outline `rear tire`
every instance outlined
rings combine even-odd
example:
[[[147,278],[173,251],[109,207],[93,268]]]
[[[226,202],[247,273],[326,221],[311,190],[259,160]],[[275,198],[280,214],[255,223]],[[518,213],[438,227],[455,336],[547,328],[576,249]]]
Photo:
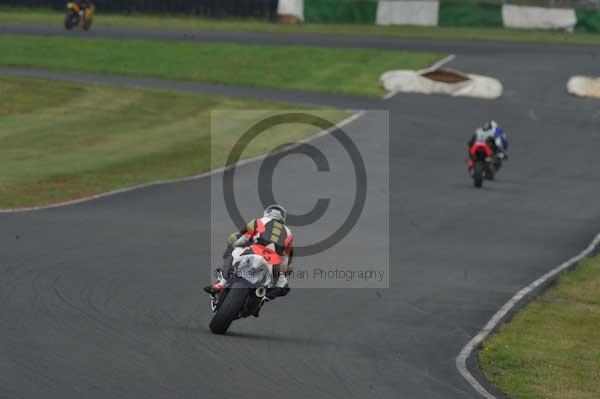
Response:
[[[481,188],[482,186],[483,181],[483,177],[485,166],[483,162],[481,161],[477,161],[474,166],[473,172],[473,176],[474,186],[477,188]]]
[[[237,278],[232,285],[211,321],[209,327],[212,333],[220,335],[225,334],[233,321],[237,318],[243,307],[252,287],[248,282]]]
[[[91,27],[92,23],[92,21],[90,20],[86,20],[84,23],[83,28],[85,31],[89,31]]]

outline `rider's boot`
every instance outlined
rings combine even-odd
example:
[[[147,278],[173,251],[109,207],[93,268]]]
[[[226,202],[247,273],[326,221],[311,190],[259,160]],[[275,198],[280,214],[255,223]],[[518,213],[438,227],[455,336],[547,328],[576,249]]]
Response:
[[[215,275],[218,279],[217,283],[204,287],[204,291],[208,293],[209,295],[214,296],[221,293],[223,290],[226,283],[226,281],[222,273],[222,268],[221,270],[220,268],[215,270]]]
[[[472,158],[470,156],[467,160],[468,173],[471,175],[474,167],[474,162]]]
[[[224,285],[220,282],[216,282],[218,283],[204,287],[204,291],[210,295],[215,296],[219,294],[223,291],[224,287]]]

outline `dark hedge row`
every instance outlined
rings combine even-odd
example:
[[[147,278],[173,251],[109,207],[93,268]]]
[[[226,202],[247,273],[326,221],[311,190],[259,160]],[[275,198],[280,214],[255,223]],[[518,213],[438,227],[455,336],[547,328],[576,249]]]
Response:
[[[138,12],[149,13],[171,13],[199,15],[209,17],[219,17],[230,16],[275,19],[278,0],[95,0],[99,12],[124,13]],[[31,7],[38,7],[60,9],[64,9],[67,1],[63,0],[0,0],[0,6]]]

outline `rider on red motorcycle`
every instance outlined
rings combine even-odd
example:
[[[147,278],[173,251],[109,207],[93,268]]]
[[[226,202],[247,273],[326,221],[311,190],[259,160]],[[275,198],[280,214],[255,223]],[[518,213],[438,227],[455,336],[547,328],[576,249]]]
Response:
[[[508,143],[506,135],[503,130],[499,128],[498,124],[494,121],[490,121],[476,131],[468,142],[468,147],[472,148],[475,143],[484,143],[488,145],[500,159],[508,159],[507,149],[508,151]]]
[[[252,261],[253,255],[248,248],[254,244],[261,245],[277,253],[281,258],[281,263],[273,268],[275,282],[274,287],[267,289],[265,300],[273,299],[279,296],[285,296],[290,290],[286,276],[290,272],[293,255],[293,236],[290,229],[285,224],[287,213],[284,208],[278,205],[271,205],[265,209],[263,217],[252,221],[244,228],[237,233],[231,234],[228,240],[228,246],[223,256],[224,260],[224,266],[222,270],[222,275],[225,280],[229,278],[233,272],[233,266],[240,262]],[[215,284],[205,287],[204,290],[211,295],[216,295],[224,289],[224,283],[220,281]]]

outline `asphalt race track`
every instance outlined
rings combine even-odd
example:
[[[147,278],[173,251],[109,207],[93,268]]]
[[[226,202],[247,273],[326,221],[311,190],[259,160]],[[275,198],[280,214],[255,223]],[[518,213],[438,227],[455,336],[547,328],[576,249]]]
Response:
[[[77,205],[21,214],[0,214],[0,398],[260,398],[364,398],[449,399],[478,397],[455,369],[455,358],[463,346],[516,291],[585,247],[600,229],[598,149],[600,145],[600,102],[569,97],[564,87],[570,75],[598,72],[600,48],[473,42],[436,42],[368,38],[364,44],[442,51],[459,55],[451,65],[465,71],[495,76],[503,82],[506,94],[496,102],[433,96],[399,95],[386,101],[365,100],[364,108],[390,110],[389,182],[386,162],[379,162],[388,121],[373,110],[345,128],[369,165],[369,190],[385,192],[390,184],[390,289],[298,289],[264,308],[260,318],[235,322],[228,337],[212,336],[206,327],[211,316],[201,287],[211,274],[210,214],[222,214],[224,205],[210,202],[210,179],[156,186]],[[511,135],[511,158],[496,180],[477,192],[465,171],[466,141],[475,127],[491,117],[501,123]],[[276,193],[296,207],[311,206],[320,193],[310,192],[315,167],[300,157],[289,157],[279,166]],[[366,216],[324,262],[351,264],[386,234]],[[235,187],[257,202],[255,178],[241,179]],[[336,142],[330,135],[313,142],[336,157]],[[298,228],[297,241],[311,241],[311,228]],[[327,105],[326,95],[311,94],[305,102]],[[242,166],[239,174],[252,176],[259,165]],[[247,33],[228,35],[230,40],[247,41]],[[244,211],[257,210],[259,205],[249,201]],[[223,220],[223,239],[231,227]],[[371,259],[376,263],[382,252],[374,251]],[[152,39],[160,39],[161,32],[151,31]],[[297,263],[321,261],[302,257]],[[327,45],[334,45],[337,38],[326,38]],[[342,196],[353,187],[339,187]],[[212,243],[213,249],[221,250],[221,242]],[[5,26],[0,31],[15,33]]]

